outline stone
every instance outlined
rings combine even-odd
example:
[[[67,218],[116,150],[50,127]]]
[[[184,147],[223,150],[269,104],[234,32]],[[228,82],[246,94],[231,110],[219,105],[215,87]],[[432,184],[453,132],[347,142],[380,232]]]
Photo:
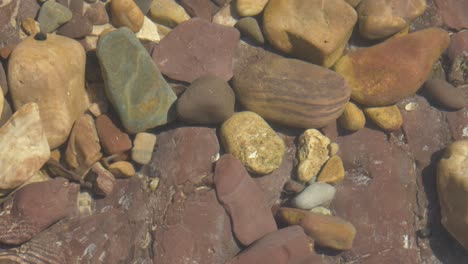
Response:
[[[362,0],[345,0],[348,4],[354,7],[357,7]]]
[[[10,45],[14,45],[20,42],[19,32],[18,28],[17,21],[18,10],[20,5],[20,1],[7,1],[3,2],[0,8],[0,50]],[[1,51],[0,53],[1,57],[5,58]]]
[[[393,131],[397,130],[401,127],[403,123],[403,119],[399,109],[395,104],[391,106],[383,107],[377,107],[365,108],[364,111],[367,117],[373,121],[377,126],[386,131]]]
[[[448,76],[451,83],[455,86],[463,85],[468,83],[468,53],[466,52],[468,49],[468,31],[461,31],[451,36],[451,40],[450,45],[448,51],[448,56],[451,62],[450,69]]]
[[[139,164],[148,164],[151,160],[152,154],[153,156],[153,151],[157,141],[157,139],[156,135],[149,133],[142,132],[137,134],[133,142],[133,146],[131,154],[132,160]]]
[[[19,245],[29,240],[51,225],[64,218],[73,214],[76,209],[76,203],[79,186],[76,184],[70,183],[66,180],[62,178],[55,179],[43,182],[32,183],[21,188],[3,203],[3,213],[0,217],[0,242],[11,245]]]
[[[315,207],[327,205],[332,201],[336,193],[336,189],[331,185],[326,183],[321,182],[317,182],[311,184],[305,188],[302,192],[295,196],[291,202],[293,206],[300,209],[309,210]]]
[[[4,100],[3,104],[3,108],[1,113],[0,116],[0,127],[1,127],[9,120],[13,113],[12,109],[7,100]],[[0,95],[1,98],[3,96],[1,95]]]
[[[254,264],[258,263],[281,264],[295,263],[312,253],[311,245],[312,243],[304,232],[302,228],[298,226],[290,226],[269,234],[260,240],[231,260],[225,264]]]
[[[276,231],[277,227],[271,211],[266,202],[264,194],[262,190],[249,175],[239,160],[230,154],[225,154],[216,163],[215,175],[214,180],[217,196],[229,215],[231,219],[235,236],[244,246],[248,246],[254,242],[268,234]]]
[[[402,30],[406,27],[416,18],[423,14],[426,8],[426,0],[392,0],[388,1],[382,0],[363,0],[357,9],[359,18],[359,31],[362,36],[369,39],[380,39],[388,37]]]
[[[357,14],[355,10],[343,0],[333,0],[329,1],[315,0],[270,0],[264,11],[263,18],[263,28],[265,36],[274,47],[283,52],[304,60],[329,68],[340,58],[347,43],[352,33],[353,28],[357,20]]]
[[[240,19],[235,25],[235,27],[240,31],[242,35],[252,40],[256,43],[260,45],[263,45],[265,41],[264,42],[264,37],[261,29],[256,19],[252,17],[247,17]]]
[[[10,57],[8,67],[8,78],[11,97],[15,109],[19,109],[23,105],[30,102],[36,102],[40,110],[41,121],[51,149],[56,148],[66,141],[74,122],[85,112],[90,103],[85,90],[85,62],[86,56],[82,46],[76,41],[65,37],[49,34],[43,36],[45,40],[36,40],[36,37],[29,37],[24,40],[15,48]]]
[[[207,75],[208,76],[203,76],[195,80],[180,97],[177,102],[177,112],[179,119],[180,119],[188,123],[201,124],[216,124],[221,123],[234,114],[235,98],[234,92],[227,82],[215,76]]]
[[[355,101],[368,107],[386,106],[391,105],[402,99],[413,95],[429,77],[434,63],[448,46],[450,40],[446,31],[436,28],[429,28],[400,37],[391,39],[377,45],[367,48],[360,49],[349,53],[341,58],[335,66],[335,70],[345,78],[352,88],[351,98]]]
[[[24,32],[29,36],[34,35],[40,32],[40,30],[39,23],[32,18],[27,18],[21,22],[21,26]]]
[[[310,211],[310,212],[319,214],[324,215],[332,216],[333,215],[331,211],[330,210],[330,209],[323,207],[319,206],[319,207],[312,208]]]
[[[139,7],[135,3],[133,0],[112,0],[110,6],[111,20],[113,25],[118,28],[121,27],[126,27],[135,33],[139,31],[142,27],[144,22],[144,15]]]
[[[2,95],[6,95],[7,94],[9,89],[8,88],[8,84],[6,74],[2,63],[0,63],[0,89],[2,93]]]
[[[97,52],[105,84],[106,93],[114,108],[119,115],[121,121],[126,130],[131,133],[138,133],[154,127],[166,124],[175,118],[175,112],[172,106],[176,99],[176,96],[159,71],[146,50],[135,36],[129,29],[124,27],[113,31],[101,37],[97,48]],[[131,70],[131,77],[126,73]],[[115,56],[115,54],[120,54],[120,56]]]
[[[240,18],[235,7],[235,5],[229,4],[224,6],[213,16],[212,22],[221,25],[233,27],[238,21]]]
[[[110,172],[117,177],[124,177],[122,178],[130,177],[134,176],[136,172],[133,166],[130,162],[124,161],[120,161],[110,164],[109,169]]]
[[[356,235],[356,229],[352,224],[336,216],[331,216],[290,208],[279,208],[278,215],[280,219],[290,225],[299,225],[304,229],[305,233],[311,237],[317,245],[332,248],[338,250],[348,250],[352,248],[353,242]]]
[[[446,150],[444,155],[437,165],[437,188],[441,210],[441,221],[443,225],[456,240],[466,249],[468,249],[467,214],[468,214],[466,205],[467,189],[466,190],[468,167],[468,140],[460,140],[452,143]]]
[[[297,176],[300,182],[308,182],[312,180],[317,174],[320,170],[323,164],[329,159],[329,155],[328,146],[330,143],[330,139],[322,134],[316,129],[307,129],[299,138],[299,143],[298,154],[299,164],[297,170]]]
[[[266,56],[258,61],[254,61],[234,75],[233,82],[233,88],[239,101],[246,109],[257,113],[267,120],[288,126],[304,128],[316,128],[323,127],[335,120],[341,115],[349,98],[351,91],[344,79],[339,75],[331,70],[302,61],[274,56]]]
[[[268,0],[237,0],[236,3],[236,7],[239,14],[240,15],[245,17],[248,16],[255,16],[261,13],[265,7],[268,2]]]
[[[139,7],[143,14],[146,15],[149,11],[152,5],[153,0],[134,0],[135,4]]]
[[[104,168],[104,167],[100,162],[96,162],[91,168],[90,173],[92,175],[93,191],[98,195],[103,196],[107,196],[111,194],[116,184],[116,181],[114,176],[111,172]],[[87,176],[89,179],[89,174]]]
[[[337,143],[333,142],[329,144],[328,149],[329,151],[329,155],[330,157],[336,155],[338,153],[339,149],[339,145]]]
[[[156,23],[172,28],[176,27],[179,24],[190,19],[190,17],[182,6],[181,6],[174,0],[153,0],[149,15]]]
[[[107,13],[105,5],[102,3],[95,3],[91,5],[90,5],[88,9],[86,10],[85,15],[93,25],[103,25],[109,23],[109,17]]]
[[[85,16],[80,13],[78,13],[74,12],[72,17],[70,21],[67,22],[63,25],[57,30],[57,34],[65,36],[70,38],[79,39],[91,34],[93,28],[93,24],[89,18],[89,17]]]
[[[198,17],[205,20],[210,21],[212,20],[213,3],[209,0],[180,0],[180,3],[191,17]]]
[[[457,30],[468,29],[468,19],[466,16],[466,11],[468,7],[468,3],[466,1],[448,0],[434,0],[435,4],[437,8],[437,12],[442,16],[444,22],[449,28]]]
[[[336,155],[330,157],[323,167],[318,176],[317,179],[318,182],[322,182],[331,184],[335,184],[340,182],[344,179],[345,175],[345,171],[344,168],[343,163],[340,157]]]
[[[18,11],[17,16],[18,21],[23,21],[28,18],[36,18],[38,13],[40,9],[40,6],[37,0],[23,0],[22,1],[18,1],[19,3],[19,7]]]
[[[434,79],[426,81],[424,85],[425,90],[429,93],[430,97],[436,101],[440,105],[446,108],[453,110],[459,110],[463,108],[468,106],[468,100],[462,90],[454,87],[449,83],[444,80],[440,79]]]
[[[0,94],[0,110],[1,108],[3,112],[4,107],[4,101],[5,103],[4,95],[2,94]],[[0,112],[0,116],[2,113],[2,112]]]
[[[96,122],[95,123],[98,135],[103,148],[106,154],[113,155],[111,154],[116,154],[128,151],[132,148],[132,143],[128,135],[128,134],[122,132],[107,115],[103,114],[96,118]]]
[[[40,26],[41,32],[46,33],[50,33],[56,30],[60,26],[68,21],[72,19],[72,12],[66,7],[54,1],[49,0],[44,3],[40,9],[37,21],[39,22]]]
[[[41,122],[39,114],[39,108],[37,104],[33,103],[28,103],[17,110],[9,120],[9,121],[0,128],[0,147],[4,150],[0,154],[1,173],[0,174],[0,190],[5,190],[14,189],[25,182],[37,172],[50,157],[50,151]]]
[[[101,147],[93,118],[89,115],[85,114],[76,121],[73,127],[70,135],[65,153],[65,159],[70,168],[80,171],[86,171],[102,157]]]
[[[303,191],[305,187],[302,183],[293,180],[289,180],[285,183],[284,188],[284,189],[286,192],[293,193],[299,193]]]
[[[236,113],[222,124],[220,132],[222,142],[226,152],[231,154],[240,160],[249,172],[262,175],[271,173],[279,167],[285,153],[285,143],[265,121],[260,116],[253,112],[245,111]]]
[[[232,59],[241,34],[236,29],[211,23],[205,20],[198,18],[194,18],[180,24],[169,33],[154,49],[152,53],[153,58],[163,74],[175,80],[184,81],[189,83],[202,76],[207,75],[214,75],[226,81],[230,80],[233,75],[232,68]]]
[[[143,25],[141,29],[136,35],[136,37],[140,40],[156,42],[156,43],[160,41],[160,37],[158,31],[157,25],[150,20],[150,19],[145,16]]]
[[[339,117],[338,121],[341,127],[342,127],[350,131],[357,131],[361,129],[365,126],[366,120],[365,116],[362,110],[352,102],[348,102],[346,105],[342,115]]]

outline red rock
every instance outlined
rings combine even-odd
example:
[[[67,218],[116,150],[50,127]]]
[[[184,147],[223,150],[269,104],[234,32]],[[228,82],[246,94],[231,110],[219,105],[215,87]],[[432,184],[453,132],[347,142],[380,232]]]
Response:
[[[435,0],[436,5],[439,13],[442,17],[444,21],[447,26],[453,29],[460,30],[468,28],[468,16],[466,15],[468,11],[468,1],[452,0]]]
[[[86,11],[85,16],[89,18],[90,22],[94,25],[103,25],[107,23],[109,23],[109,17],[105,8],[105,5],[101,3],[96,3],[91,5],[90,5],[89,9]]]
[[[27,18],[34,18],[36,17],[40,7],[37,0],[21,0],[18,12],[17,21],[21,21]]]
[[[215,7],[213,3],[209,0],[181,0],[180,2],[188,14],[192,17],[197,17],[210,21],[212,20],[212,15]]]
[[[112,121],[107,115],[101,115],[96,118],[96,127],[99,137],[100,141],[105,152],[110,155],[119,153],[127,151],[132,148],[132,143],[128,135],[120,130]]]
[[[73,15],[70,21],[66,22],[65,24],[58,28],[57,33],[57,34],[72,38],[79,39],[77,38],[82,38],[88,35],[92,32],[93,25],[89,18],[86,16],[81,15],[81,13],[73,13]]]

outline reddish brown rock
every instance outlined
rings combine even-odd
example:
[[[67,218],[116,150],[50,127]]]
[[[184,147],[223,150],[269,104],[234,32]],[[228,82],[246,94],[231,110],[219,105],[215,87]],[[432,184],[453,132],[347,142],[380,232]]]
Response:
[[[72,17],[70,21],[67,22],[63,25],[57,30],[57,34],[65,36],[71,38],[76,38],[74,39],[82,38],[90,34],[91,34],[93,26],[92,22],[90,20],[87,16],[83,16],[81,13],[77,13],[75,12]]]
[[[439,13],[442,17],[446,25],[450,28],[457,30],[468,29],[468,19],[467,15],[468,7],[468,1],[452,0],[435,0],[436,5]]]
[[[106,196],[110,194],[113,190],[116,183],[114,182],[116,181],[114,175],[109,171],[104,168],[100,162],[96,162],[91,168],[91,178],[90,180],[93,184],[93,188],[94,192],[98,195]]]
[[[247,172],[240,161],[230,154],[227,154],[222,156],[216,164],[215,177],[215,181],[216,191],[218,198],[230,216],[232,223],[235,236],[243,245],[247,246],[268,234],[277,230],[276,224],[270,209],[267,204],[262,190],[253,180]]]
[[[119,153],[127,151],[132,148],[132,143],[128,135],[120,130],[112,121],[107,115],[100,115],[96,120],[96,126],[97,132],[103,148],[106,153],[110,155]]]
[[[2,4],[0,8],[0,49],[8,45],[16,44],[20,42],[19,33],[19,26],[16,25],[16,18],[19,6],[22,1],[16,0],[9,1],[2,1]]]
[[[192,17],[197,17],[210,21],[212,20],[212,14],[214,10],[214,4],[209,0],[181,0],[180,2],[188,14]]]
[[[85,15],[93,25],[103,25],[109,23],[109,17],[105,8],[105,5],[101,3],[97,3],[90,5],[89,9],[86,11]]]

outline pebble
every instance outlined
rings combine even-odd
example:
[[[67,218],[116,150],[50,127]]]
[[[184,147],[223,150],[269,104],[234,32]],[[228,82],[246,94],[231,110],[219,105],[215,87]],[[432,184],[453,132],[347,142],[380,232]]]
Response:
[[[159,185],[160,179],[158,178],[153,178],[155,179],[151,179],[149,183],[149,187],[151,191],[152,191],[156,190]]]
[[[405,107],[404,107],[407,112],[410,112],[416,110],[418,108],[419,104],[415,102],[411,102],[407,104],[406,103]]]
[[[139,7],[143,14],[146,15],[149,11],[152,5],[153,0],[134,0],[135,4]]]
[[[179,24],[190,19],[190,16],[186,13],[185,9],[181,6],[174,0],[154,0],[151,7],[149,15],[156,23],[172,28],[176,27]]]
[[[323,167],[317,178],[317,181],[320,182],[328,183],[332,184],[336,184],[342,181],[344,181],[343,180],[345,176],[345,172],[342,160],[340,157],[335,155],[330,157]]]
[[[328,145],[329,155],[331,157],[337,154],[340,149],[339,145],[337,143],[333,142]]]
[[[283,52],[324,67],[331,67],[341,56],[357,20],[357,14],[355,10],[343,0],[270,0],[264,11],[263,18],[263,28],[265,36],[274,47]]]
[[[264,42],[264,37],[260,27],[257,20],[255,18],[251,17],[247,17],[240,19],[235,25],[235,27],[240,31],[242,35],[252,40],[256,43],[260,45],[263,45],[265,41]]]
[[[466,66],[468,59],[468,31],[462,31],[455,34],[451,35],[451,42],[448,51],[448,56],[450,60],[450,68],[448,76],[450,83],[457,87],[468,83],[468,67]]]
[[[144,15],[139,7],[138,7],[133,0],[112,0],[110,6],[111,20],[113,25],[118,28],[121,27],[127,27],[132,31],[136,33],[142,28],[144,21]]]
[[[39,23],[32,18],[27,18],[21,22],[21,26],[24,32],[29,36],[33,36],[38,33],[40,32],[40,30]]]
[[[297,170],[297,176],[300,182],[308,182],[312,180],[317,174],[320,170],[323,164],[329,159],[329,154],[328,147],[330,143],[330,139],[323,135],[316,129],[308,129],[299,137],[298,148],[298,154],[299,164]]]
[[[249,172],[262,175],[271,173],[281,165],[286,148],[284,142],[268,124],[260,116],[253,112],[245,111],[236,113],[222,124],[220,132],[221,140],[226,151],[239,159]]]
[[[383,107],[379,107],[365,108],[364,111],[368,118],[372,120],[377,126],[386,131],[394,131],[400,129],[403,123],[403,119],[399,109],[395,104],[391,106]]]
[[[437,12],[442,18],[444,22],[448,27],[457,31],[462,30],[468,28],[468,19],[466,15],[466,11],[468,10],[468,2],[464,1],[454,0],[435,0],[434,3],[437,8]]]
[[[440,79],[434,79],[426,81],[424,85],[425,89],[429,94],[436,102],[442,106],[452,110],[459,110],[463,108],[468,106],[468,98],[466,98],[464,93],[462,89],[455,88],[449,83],[444,80]]]
[[[253,179],[249,175],[240,161],[229,153],[221,157],[216,163],[215,175],[214,180],[217,196],[219,200],[230,216],[234,234],[243,246],[247,246],[268,234],[277,230],[277,226],[262,190]]]
[[[123,125],[128,132],[133,133],[143,132],[145,130],[166,124],[174,119],[176,114],[172,106],[177,98],[176,96],[161,74],[144,47],[131,31],[127,28],[123,27],[106,34],[100,38],[96,52],[100,63],[105,85],[106,94],[118,114]],[[119,57],[114,55],[119,53]]]
[[[133,165],[132,164],[132,163],[125,161],[120,161],[110,164],[109,169],[110,172],[116,177],[121,177],[126,178],[134,176],[136,173]]]
[[[111,155],[120,153],[128,151],[132,148],[132,143],[128,135],[120,130],[112,121],[107,115],[101,115],[96,118],[96,127],[99,138],[103,148],[106,154]]]
[[[329,204],[333,199],[337,190],[331,185],[326,183],[318,182],[311,184],[307,187],[300,193],[291,201],[293,206],[300,209],[309,210],[315,207]]]
[[[104,168],[100,162],[96,162],[91,168],[91,171],[93,175],[93,190],[95,194],[102,196],[107,196],[112,193],[116,183],[115,177],[114,176],[111,172]]]
[[[65,36],[71,38],[78,39],[83,38],[88,35],[91,34],[93,28],[93,24],[89,18],[89,17],[85,16],[80,13],[74,12],[72,17],[70,21],[67,22],[63,25],[57,30],[57,34]]]
[[[351,98],[355,101],[366,106],[374,107],[377,106],[387,106],[395,103],[414,94],[428,78],[431,72],[432,66],[438,59],[442,53],[448,46],[450,40],[446,31],[436,28],[428,28],[401,37],[390,39],[374,46],[353,51],[342,57],[335,66],[335,70],[345,78],[352,88],[352,93]]]
[[[210,0],[180,0],[180,3],[191,17],[198,17],[207,21],[211,21],[212,19],[212,13],[214,5]]]
[[[103,25],[109,23],[109,17],[107,13],[105,5],[102,3],[96,3],[91,5],[90,5],[85,14],[85,16],[89,18],[90,22],[94,25]]]
[[[46,33],[50,33],[56,30],[60,26],[68,21],[72,19],[72,12],[66,7],[52,0],[48,0],[50,1],[45,2],[40,9],[37,21],[39,22],[41,32]]]
[[[285,184],[283,188],[286,192],[293,193],[299,193],[303,191],[305,187],[302,183],[292,180],[288,180]]]
[[[362,110],[352,102],[348,102],[345,107],[343,113],[338,120],[340,126],[350,131],[357,131],[365,127],[366,120],[365,116]]]
[[[145,16],[143,25],[141,29],[136,35],[136,37],[140,40],[151,41],[156,43],[160,42],[160,38],[157,25],[150,20],[150,19]]]
[[[323,207],[319,206],[319,207],[312,208],[310,211],[310,212],[319,214],[324,215],[331,216],[333,215],[331,211],[330,210],[330,209]]]
[[[237,0],[236,3],[236,8],[239,14],[240,15],[245,17],[248,16],[255,16],[261,13],[267,4],[269,0]]]
[[[50,160],[51,159],[52,159],[58,162],[60,162],[62,155],[60,149],[53,149],[55,150],[51,150]]]
[[[156,144],[157,140],[157,138],[155,134],[154,134],[142,132],[137,134],[133,142],[133,146],[131,154],[132,160],[139,164],[148,164],[151,160],[154,148]]]
[[[9,120],[9,121],[0,128],[0,148],[4,150],[0,152],[0,190],[10,190],[19,186],[25,182],[36,173],[40,170],[40,169],[50,157],[50,151],[49,147],[40,118],[39,111],[39,106],[35,103],[28,103],[18,109]]]
[[[177,111],[179,119],[180,119],[188,123],[199,124],[216,124],[221,123],[234,114],[235,98],[234,92],[227,82],[215,76],[203,76],[195,80],[180,97],[177,102]]]
[[[237,13],[237,11],[233,4],[229,4],[224,6],[213,16],[212,22],[217,24],[232,27],[233,28],[240,18],[240,17]]]

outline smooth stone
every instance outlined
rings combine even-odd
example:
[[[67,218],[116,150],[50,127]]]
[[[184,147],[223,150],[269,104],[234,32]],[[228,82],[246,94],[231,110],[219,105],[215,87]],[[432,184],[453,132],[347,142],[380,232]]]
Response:
[[[29,36],[34,35],[40,32],[40,30],[39,23],[32,18],[27,18],[21,22],[21,27],[25,33]]]
[[[0,127],[4,125],[10,118],[12,116],[13,112],[10,105],[9,104],[7,100],[6,99],[3,103],[3,108],[0,115]],[[1,98],[3,96],[1,95],[0,95]]]
[[[176,27],[179,24],[190,19],[190,17],[182,6],[181,6],[174,0],[154,0],[151,7],[149,15],[156,23],[172,28]]]
[[[255,16],[261,13],[265,7],[268,2],[268,0],[237,0],[236,3],[236,7],[239,14],[240,15],[245,17],[248,16]]]
[[[139,7],[143,14],[146,15],[149,11],[152,5],[153,0],[134,0],[135,4]]]
[[[50,33],[56,30],[60,26],[66,22],[72,19],[72,12],[66,7],[54,1],[50,0],[43,4],[39,12],[37,21],[39,22],[40,26],[41,32],[46,33]]]
[[[455,110],[459,110],[463,108],[468,106],[468,99],[464,94],[462,89],[453,87],[452,85],[444,80],[440,79],[433,79],[427,81],[424,85],[425,89],[434,100],[440,105],[449,109]]]
[[[49,147],[40,118],[39,111],[39,106],[35,103],[28,103],[18,109],[8,121],[0,129],[0,148],[6,151],[0,152],[0,162],[1,166],[0,177],[0,190],[8,190],[16,188],[25,182],[36,173],[40,170],[40,169],[50,157],[50,151]]]
[[[85,15],[93,25],[103,25],[109,23],[109,17],[107,13],[105,5],[101,3],[97,3],[90,5],[88,9],[86,10]]]
[[[134,176],[136,173],[134,167],[131,162],[125,161],[119,161],[109,165],[109,171],[116,177],[126,178]]]
[[[300,182],[308,182],[312,180],[317,174],[320,170],[322,166],[329,159],[329,155],[328,147],[330,143],[330,139],[322,134],[316,129],[308,129],[299,137],[298,150],[298,154],[299,164],[297,168],[297,176]]]
[[[334,155],[330,157],[323,167],[317,178],[317,181],[331,184],[335,184],[340,182],[343,181],[343,180],[345,176],[345,172],[342,160],[339,156]]]
[[[451,42],[448,51],[448,56],[451,62],[448,77],[450,81],[454,86],[458,86],[468,84],[468,69],[467,65],[468,57],[468,53],[466,52],[468,49],[468,31],[461,31],[451,36]]]
[[[74,12],[72,17],[71,20],[62,25],[57,31],[57,34],[76,39],[82,38],[92,33],[93,25],[91,21],[88,17],[81,14]]]
[[[16,47],[10,56],[8,70],[8,77],[10,92],[15,109],[19,109],[23,105],[29,102],[36,102],[40,109],[41,120],[51,149],[58,147],[66,141],[74,122],[85,112],[89,105],[89,100],[85,90],[85,65],[86,55],[82,46],[75,40],[61,36],[48,34],[45,40],[37,40],[32,36],[27,38]]]
[[[333,215],[330,209],[323,207],[319,206],[319,207],[312,208],[310,211],[310,212],[319,214],[324,215],[331,216]]]
[[[452,29],[459,30],[468,29],[468,18],[466,15],[468,8],[468,2],[464,1],[454,0],[434,0],[434,2],[437,7],[437,11],[442,17],[445,25]]]
[[[235,49],[239,41],[240,34],[236,29],[211,23],[205,20],[198,18],[194,18],[180,24],[169,33],[154,49],[152,55],[154,60],[161,70],[163,74],[175,80],[184,81],[189,83],[202,76],[207,75],[214,75],[226,81],[230,80],[233,75],[233,67],[232,62]]]
[[[126,27],[135,33],[139,31],[142,27],[144,22],[144,15],[139,7],[135,3],[133,0],[112,0],[110,4],[110,8],[111,18],[112,24],[117,28],[122,27]]]
[[[253,112],[237,112],[222,124],[220,133],[222,142],[226,152],[232,154],[242,162],[249,172],[256,174],[269,174],[279,167],[285,153],[285,143],[268,124],[260,116]]]
[[[132,143],[128,135],[120,130],[107,115],[103,114],[96,118],[96,122],[95,123],[98,135],[103,148],[106,154],[112,155],[128,151],[132,148]]]
[[[157,138],[155,134],[154,134],[142,132],[137,134],[133,142],[133,146],[131,154],[132,160],[139,164],[148,164],[151,160],[153,153],[153,151],[157,141]]]
[[[240,18],[235,7],[235,5],[229,4],[224,6],[213,16],[212,22],[221,25],[233,27],[238,21]]]
[[[416,18],[423,14],[426,8],[426,0],[363,0],[357,9],[359,18],[359,31],[361,35],[369,39],[381,39],[392,35],[402,30],[406,27]]]
[[[292,203],[293,206],[300,209],[309,210],[315,207],[326,205],[330,203],[333,199],[337,190],[331,185],[326,183],[318,182],[311,184],[303,190],[303,191],[293,198]]]
[[[143,25],[141,29],[136,35],[136,37],[140,40],[149,41],[157,43],[160,42],[160,38],[157,25],[155,23],[145,16]]]
[[[355,10],[343,0],[270,0],[264,11],[263,18],[263,28],[265,36],[274,47],[283,52],[312,63],[326,67],[330,67],[340,58],[347,43],[352,33],[353,28],[357,20],[357,14]]]
[[[342,113],[351,93],[351,89],[340,75],[328,69],[302,61],[272,56],[266,56],[261,59],[248,64],[233,77],[233,88],[239,101],[246,109],[257,113],[267,120],[289,126],[304,128],[316,128],[323,127],[337,119]]]
[[[352,102],[348,102],[346,105],[342,115],[339,117],[338,121],[341,127],[342,127],[350,131],[357,131],[361,129],[365,126],[366,120],[365,116],[362,110]]]
[[[403,119],[401,113],[399,109],[396,105],[385,107],[379,107],[365,108],[364,111],[367,117],[373,121],[377,126],[386,131],[393,131],[397,130],[401,127],[403,123]]]
[[[235,96],[231,88],[227,82],[215,76],[204,76],[195,80],[180,97],[177,102],[177,109],[178,117],[185,122],[197,124],[217,124],[223,122],[234,114]]]
[[[166,124],[175,118],[175,112],[172,106],[176,99],[176,96],[161,74],[148,53],[140,42],[128,28],[123,27],[113,31],[101,37],[98,44],[97,52],[105,84],[106,94],[117,112],[123,125],[128,132],[133,133],[143,132],[145,130]],[[119,57],[114,55],[119,53]],[[130,70],[131,74],[127,75]]]
[[[215,175],[214,180],[217,196],[223,206],[230,216],[233,227],[233,231],[236,237],[244,246],[248,246],[257,240],[268,234],[276,231],[277,227],[271,211],[266,201],[263,191],[249,175],[240,161],[229,153],[221,157],[216,163]]]
[[[351,98],[355,101],[366,106],[374,107],[391,105],[414,94],[428,78],[432,70],[432,66],[438,59],[442,53],[449,45],[450,39],[446,31],[436,28],[429,28],[400,37],[391,39],[371,47],[357,50],[349,53],[341,58],[335,66],[335,70],[345,78],[352,88],[352,93]]]
[[[212,20],[212,16],[214,5],[210,0],[180,0],[180,3],[191,17],[198,17],[205,20],[210,21]]]
[[[261,45],[264,44],[264,37],[261,29],[256,19],[252,17],[247,17],[240,19],[235,25],[235,27],[240,31],[242,35],[252,40],[256,43]]]

